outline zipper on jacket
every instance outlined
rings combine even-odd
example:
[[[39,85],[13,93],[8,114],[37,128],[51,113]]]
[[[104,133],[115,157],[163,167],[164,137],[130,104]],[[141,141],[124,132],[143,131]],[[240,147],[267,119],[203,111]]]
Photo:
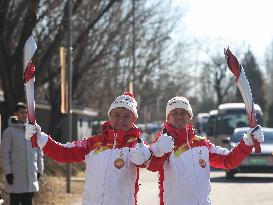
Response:
[[[110,164],[111,164],[111,160],[108,160],[107,167],[105,171],[105,173],[103,187],[104,190],[101,196],[101,205],[105,204],[104,203],[104,197],[106,190],[105,192],[105,187],[106,181],[108,177],[108,173]],[[114,130],[114,137],[113,146],[112,150],[114,150],[116,146],[117,134],[115,128]],[[113,154],[113,153],[114,152],[110,153]]]
[[[116,147],[117,135],[115,128],[114,131],[114,136],[113,149],[117,148]]]
[[[199,205],[198,194],[198,190],[199,186],[197,176],[196,170],[196,166],[194,154],[191,146],[190,145],[188,131],[186,128],[187,138],[187,143],[191,151],[191,155],[194,169],[194,173],[196,188],[196,194],[195,192],[197,200],[197,204]]]

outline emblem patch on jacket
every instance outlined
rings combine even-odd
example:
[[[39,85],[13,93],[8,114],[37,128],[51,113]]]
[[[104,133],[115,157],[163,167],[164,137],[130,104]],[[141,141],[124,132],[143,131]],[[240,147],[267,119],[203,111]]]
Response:
[[[206,166],[206,161],[205,160],[200,158],[199,161],[199,163],[200,167],[205,168]]]

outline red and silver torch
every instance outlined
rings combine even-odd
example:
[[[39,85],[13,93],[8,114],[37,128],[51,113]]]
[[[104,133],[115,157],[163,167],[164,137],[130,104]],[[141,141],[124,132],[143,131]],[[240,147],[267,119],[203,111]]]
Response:
[[[224,51],[226,58],[228,67],[235,77],[237,86],[239,89],[245,104],[246,112],[248,117],[249,125],[251,128],[255,128],[257,125],[256,113],[254,107],[254,106],[251,89],[250,88],[249,83],[245,74],[243,67],[242,67],[237,59],[228,48],[224,50]],[[255,139],[253,138],[254,145],[255,151],[256,153],[260,153],[261,151],[260,143]]]
[[[36,123],[35,110],[34,87],[35,77],[35,67],[31,60],[37,48],[34,38],[31,35],[26,42],[24,47],[23,68],[23,77],[25,88],[25,94],[27,103],[28,115],[28,119],[31,123],[35,124]],[[37,134],[33,135],[31,139],[32,145],[33,148],[38,146],[37,145]]]

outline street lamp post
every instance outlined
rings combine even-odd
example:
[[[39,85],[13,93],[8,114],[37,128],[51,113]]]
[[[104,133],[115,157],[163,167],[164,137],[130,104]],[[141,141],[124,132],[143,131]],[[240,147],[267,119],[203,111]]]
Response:
[[[133,63],[132,67],[133,77],[133,89],[135,86],[135,66],[136,62],[135,55],[135,43],[136,39],[135,26],[135,0],[132,0],[132,10],[133,14],[132,25],[132,51]]]
[[[136,41],[136,37],[135,20],[135,9],[136,11],[135,1],[138,1],[136,0],[132,0],[132,81],[131,79],[129,86],[129,90],[133,93],[134,88],[135,90],[135,77],[136,73],[135,69],[136,65],[136,53],[135,55],[136,47],[135,49]]]
[[[73,65],[73,58],[72,53],[73,55],[72,44],[72,23],[71,19],[72,15],[72,4],[71,0],[68,0],[67,10],[68,30],[68,72],[67,76],[68,80],[68,113],[67,124],[68,138],[68,142],[71,142],[72,140],[72,85]],[[66,168],[67,173],[66,174],[66,178],[67,184],[66,189],[67,193],[71,193],[71,164],[69,163],[67,163]]]

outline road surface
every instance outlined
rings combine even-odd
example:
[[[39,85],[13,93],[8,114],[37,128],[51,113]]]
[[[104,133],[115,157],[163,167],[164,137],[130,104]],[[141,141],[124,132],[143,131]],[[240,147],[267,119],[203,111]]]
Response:
[[[216,171],[211,171],[211,187],[212,205],[253,205],[273,205],[273,174],[237,174],[233,180],[227,180],[225,177],[225,171],[218,170]],[[159,205],[158,192],[158,184],[157,173],[153,173],[148,171],[144,169],[141,169],[140,176],[140,190],[138,196],[138,205]],[[80,205],[81,198],[75,200],[74,205]]]
[[[211,175],[212,205],[231,205],[229,204],[237,205],[273,205],[273,174],[236,174],[234,180],[226,180],[224,171],[211,171]],[[158,185],[157,174],[142,170],[140,174],[140,183],[141,183],[139,195],[139,205],[159,205],[158,200]]]

